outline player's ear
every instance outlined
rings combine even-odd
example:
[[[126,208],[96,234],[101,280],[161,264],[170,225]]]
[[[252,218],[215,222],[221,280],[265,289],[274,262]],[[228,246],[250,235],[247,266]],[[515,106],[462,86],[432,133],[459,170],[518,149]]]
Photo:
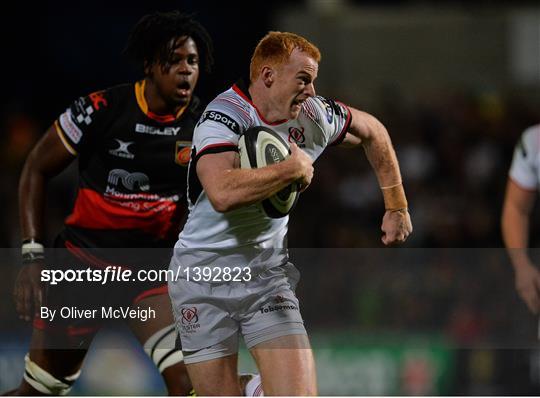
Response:
[[[145,76],[149,76],[151,75],[151,71],[152,63],[146,60],[143,65],[143,71]]]
[[[273,83],[275,78],[275,70],[269,66],[264,66],[261,71],[261,78],[264,83],[266,87],[270,87]]]

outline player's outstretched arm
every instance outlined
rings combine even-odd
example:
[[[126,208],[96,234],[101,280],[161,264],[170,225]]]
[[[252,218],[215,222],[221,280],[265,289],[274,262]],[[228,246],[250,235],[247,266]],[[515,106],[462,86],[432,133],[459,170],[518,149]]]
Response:
[[[501,220],[501,224],[503,239],[513,266],[515,273],[515,285],[518,293],[531,312],[538,314],[540,311],[540,271],[535,267],[527,253],[527,249],[529,241],[529,220],[536,196],[536,192],[524,189],[519,186],[509,178],[507,185]]]
[[[58,135],[54,126],[51,126],[30,153],[24,165],[19,183],[19,203],[22,238],[41,238],[43,231],[43,209],[45,201],[46,187],[46,183],[50,178],[55,176],[65,169],[75,158],[65,147]]]
[[[293,182],[298,182],[304,189],[310,184],[313,174],[312,159],[295,145],[291,143],[291,156],[285,161],[258,169],[238,169],[238,154],[234,152],[226,152],[214,154],[206,154],[197,161],[197,175],[214,209],[219,212],[226,212],[261,201],[273,195]]]
[[[16,280],[13,293],[17,311],[22,318],[30,320],[35,309],[42,305],[42,293],[39,276],[42,265],[38,255],[33,262],[32,249],[39,253],[38,247],[43,236],[43,227],[44,209],[47,181],[67,167],[75,157],[68,152],[58,136],[54,126],[50,126],[46,133],[33,149],[26,160],[19,182],[19,201],[21,232],[23,241],[33,241],[27,244],[27,262],[20,270]]]
[[[403,188],[400,170],[396,155],[392,145],[390,137],[384,125],[372,115],[353,108],[349,108],[352,115],[352,122],[342,144],[349,146],[362,145],[369,161],[376,175],[383,194],[386,209],[381,228],[383,233],[382,242],[386,245],[403,243],[412,232],[412,223],[408,212],[406,196]]]

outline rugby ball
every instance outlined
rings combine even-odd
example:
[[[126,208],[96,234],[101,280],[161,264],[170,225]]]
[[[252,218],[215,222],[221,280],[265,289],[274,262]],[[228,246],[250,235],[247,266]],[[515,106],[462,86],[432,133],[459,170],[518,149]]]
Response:
[[[281,162],[290,156],[290,148],[287,142],[271,129],[263,126],[256,126],[245,131],[240,137],[238,145],[241,168],[260,168]],[[260,205],[267,216],[273,218],[280,218],[289,214],[296,204],[299,195],[297,183],[293,183],[265,200],[261,201]]]

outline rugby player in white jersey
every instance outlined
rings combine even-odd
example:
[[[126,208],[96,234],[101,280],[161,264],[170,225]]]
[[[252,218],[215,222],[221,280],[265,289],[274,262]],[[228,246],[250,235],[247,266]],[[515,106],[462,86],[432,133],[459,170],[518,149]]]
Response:
[[[533,263],[526,250],[529,244],[529,219],[535,200],[540,180],[540,125],[535,125],[524,131],[515,149],[506,190],[502,216],[502,230],[504,242],[510,256],[515,272],[515,285],[519,295],[532,313],[536,314],[540,313],[540,271]]]
[[[386,208],[382,223],[382,242],[387,245],[405,242],[412,229],[398,163],[387,130],[375,117],[327,98],[316,96],[314,82],[317,77],[320,52],[312,43],[293,33],[270,32],[258,44],[251,60],[249,81],[239,82],[230,89],[219,95],[208,105],[195,130],[189,176],[188,194],[190,203],[190,215],[176,245],[170,267],[182,277],[169,283],[169,292],[182,342],[187,368],[195,389],[200,395],[240,395],[237,376],[238,341],[241,334],[260,371],[265,395],[315,395],[317,391],[315,363],[294,291],[299,273],[288,261],[286,242],[288,216],[269,219],[257,204],[295,181],[305,190],[310,184],[314,170],[312,164],[328,145],[362,146],[381,186]],[[291,143],[291,156],[283,162],[258,169],[239,169],[237,147],[240,134],[253,126],[265,126],[271,128]],[[227,283],[195,281],[193,277],[197,268],[213,271],[238,266],[241,279]],[[185,268],[192,270],[190,281]]]

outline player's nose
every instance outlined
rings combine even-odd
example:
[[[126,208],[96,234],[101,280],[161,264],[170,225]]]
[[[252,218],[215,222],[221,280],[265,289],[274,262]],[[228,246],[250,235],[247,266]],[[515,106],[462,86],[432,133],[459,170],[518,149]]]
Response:
[[[315,88],[313,83],[309,83],[311,84],[306,85],[304,91],[304,92],[307,96],[311,97],[315,96]]]
[[[178,69],[178,73],[185,74],[190,74],[193,72],[193,68],[187,60],[182,60],[184,61],[179,62]]]

